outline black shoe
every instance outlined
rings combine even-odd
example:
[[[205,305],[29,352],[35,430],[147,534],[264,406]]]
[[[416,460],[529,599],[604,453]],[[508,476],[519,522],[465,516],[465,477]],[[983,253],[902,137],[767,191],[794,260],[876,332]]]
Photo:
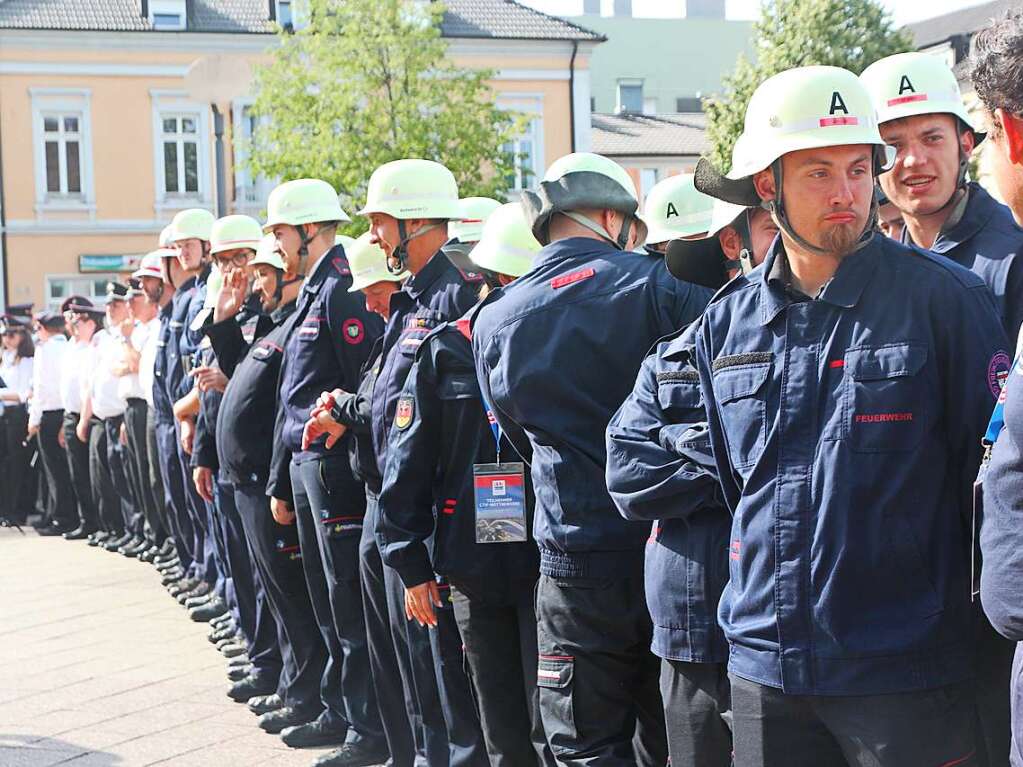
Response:
[[[185,574],[183,570],[178,569],[164,573],[160,583],[169,588],[176,583],[184,578]]]
[[[166,554],[160,553],[157,554],[154,559],[154,564],[158,566],[162,566],[168,563],[178,561],[179,557],[176,551],[173,551]]]
[[[228,627],[229,625],[233,627],[233,618],[229,615],[225,615],[211,621],[211,627],[217,629],[222,629]]]
[[[260,674],[250,674],[233,685],[227,693],[228,697],[239,703],[245,703],[250,699],[259,696],[273,695],[277,688],[277,683]]]
[[[320,718],[315,721],[300,725],[287,728],[281,732],[281,740],[291,748],[313,748],[343,744],[348,730],[347,725],[333,722],[326,723]]]
[[[182,569],[182,564],[179,560],[175,559],[164,564],[156,565],[155,569],[159,572],[162,573],[178,569]]]
[[[192,621],[197,622],[207,622],[213,618],[225,614],[228,610],[228,605],[218,597],[210,600],[205,604],[195,608],[189,611],[189,616]]]
[[[208,638],[211,643],[215,645],[219,644],[223,640],[233,640],[237,635],[237,628],[232,624],[228,624],[225,628],[219,629],[215,629],[209,634]]]
[[[159,550],[161,555],[168,556],[176,553],[176,547],[173,539],[169,537],[162,542]]]
[[[211,592],[204,595],[195,597],[190,597],[184,602],[184,607],[189,610],[203,606],[216,598],[215,592]]]
[[[123,546],[119,549],[119,553],[129,558],[136,558],[150,548],[152,544],[143,538],[133,538],[131,542]]]
[[[140,562],[151,563],[153,562],[158,551],[156,545],[152,545],[137,556]]]
[[[241,644],[234,642],[218,648],[221,653],[228,659],[239,657],[247,654],[247,649]]]
[[[284,705],[283,701],[278,694],[274,693],[273,694],[258,696],[251,698],[247,703],[247,708],[255,714],[260,715],[281,709]]]
[[[298,709],[293,707],[283,707],[261,715],[257,721],[259,727],[266,732],[276,734],[286,728],[308,723],[317,719],[319,712]]]
[[[201,581],[196,578],[188,578],[187,577],[179,580],[171,585],[168,589],[168,591],[172,597],[176,597],[180,594],[185,593],[195,588]]]
[[[45,537],[62,536],[67,530],[57,523],[51,523],[51,524],[37,528],[38,535]]]
[[[252,675],[254,668],[246,657],[242,665],[233,666],[229,666],[227,674],[229,681],[234,682],[239,682],[247,678]]]
[[[88,538],[88,546],[97,547],[103,544],[110,539],[111,534],[105,531],[94,531]]]
[[[210,593],[211,589],[210,585],[205,580],[199,580],[197,584],[192,588],[186,591],[177,593],[176,598],[182,606],[189,598],[197,596],[204,596]]]
[[[101,546],[108,551],[115,552],[122,546],[129,542],[132,538],[130,533],[120,532],[114,532]]]
[[[79,540],[86,539],[95,532],[94,529],[81,525],[63,535],[66,540]]]
[[[390,757],[387,748],[374,747],[358,742],[356,743],[346,743],[340,748],[321,757],[312,763],[312,767],[370,767],[384,763]]]

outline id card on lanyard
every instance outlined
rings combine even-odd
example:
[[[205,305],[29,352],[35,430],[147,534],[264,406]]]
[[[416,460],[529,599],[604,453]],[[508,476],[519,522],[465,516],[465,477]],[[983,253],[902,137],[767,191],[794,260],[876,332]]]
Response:
[[[524,467],[522,462],[501,462],[501,430],[491,409],[484,400],[490,426],[497,446],[497,463],[473,464],[476,543],[509,543],[524,542],[528,540]]]

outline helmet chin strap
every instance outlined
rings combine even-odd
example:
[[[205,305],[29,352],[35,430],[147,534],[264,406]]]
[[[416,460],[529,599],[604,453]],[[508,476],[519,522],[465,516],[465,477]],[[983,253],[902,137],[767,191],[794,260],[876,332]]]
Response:
[[[621,229],[617,238],[611,236],[606,229],[585,216],[575,211],[561,211],[559,212],[581,226],[593,232],[611,244],[619,250],[625,250],[636,218],[631,214],[625,214]]]
[[[761,201],[761,206],[770,213],[778,228],[801,247],[811,253],[824,256],[833,252],[809,242],[795,231],[788,219],[785,211],[782,192],[783,186],[783,175],[781,159],[780,158],[770,165],[775,182],[776,192],[775,200]],[[859,237],[857,244],[847,255],[851,255],[867,245],[874,236],[873,223],[868,223]],[[871,208],[867,218],[868,222],[872,222],[876,219],[879,207],[876,195],[871,194]],[[875,159],[874,165],[875,175],[878,164]]]
[[[411,241],[447,224],[446,220],[442,225],[438,223],[427,225],[409,236],[404,219],[397,219],[399,238],[399,243],[391,254],[386,260],[386,267],[391,274],[397,275],[406,269],[408,258],[407,247]]]
[[[732,226],[740,236],[742,247],[737,258],[737,264],[743,275],[748,275],[755,267],[753,263],[753,249],[751,232],[750,209],[746,208]],[[736,263],[736,261],[731,261],[730,263]]]

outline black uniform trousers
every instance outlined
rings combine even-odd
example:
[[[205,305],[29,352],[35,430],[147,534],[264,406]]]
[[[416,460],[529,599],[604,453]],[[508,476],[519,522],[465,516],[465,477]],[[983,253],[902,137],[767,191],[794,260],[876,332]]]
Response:
[[[660,660],[649,651],[653,626],[646,607],[642,568],[637,566],[634,573],[610,577],[556,578],[541,574],[537,588],[538,647],[539,651],[538,676],[541,712],[548,739],[559,765],[664,765],[668,755],[663,711],[659,688]]]
[[[124,534],[124,518],[121,512],[121,500],[115,487],[110,464],[110,451],[108,447],[108,434],[103,420],[94,416],[90,421],[89,438],[89,467],[94,502],[98,509],[101,530],[118,537]]]
[[[515,767],[532,764],[553,767],[555,761],[546,739],[539,710],[538,689],[536,684],[537,652],[536,618],[533,605],[536,579],[512,581],[505,578],[483,579],[452,578],[451,599],[454,614],[462,640],[467,669],[479,708],[480,720],[490,762],[493,767]]]
[[[42,412],[38,435],[38,443],[47,485],[47,516],[50,521],[66,531],[74,528],[78,518],[73,487],[65,451],[60,445],[59,436],[62,429],[64,410],[52,410]]]
[[[147,438],[148,406],[145,400],[140,398],[128,398],[124,417],[124,422],[127,434],[127,444],[125,452],[126,470],[137,500],[137,509],[141,514],[143,522],[142,529],[143,537],[151,543],[161,543],[165,536],[153,496],[150,475]]]
[[[0,467],[3,491],[0,495],[0,516],[19,524],[25,524],[35,498],[35,475],[30,472],[30,464],[32,449],[24,444],[27,436],[28,418],[26,405],[8,403],[3,406],[3,413],[0,417],[0,428],[2,428],[3,452]],[[33,482],[31,495],[27,499],[25,482]]]
[[[99,514],[94,498],[90,479],[88,443],[83,443],[77,438],[76,431],[80,415],[79,413],[64,411],[63,418],[63,427],[66,459],[70,478],[73,484],[79,522],[83,529],[91,533],[99,528]]]
[[[124,415],[118,415],[103,419],[103,425],[106,432],[106,443],[110,476],[116,493],[120,501],[120,509],[123,529],[141,538],[143,521],[136,504],[134,488],[129,476],[128,464],[125,447],[121,442],[121,428],[124,423]]]
[[[167,506],[161,466],[162,462],[160,454],[155,410],[147,407],[145,442],[147,475],[144,479],[155,514],[156,524],[153,541],[157,545],[162,545],[165,539],[172,534],[172,528],[167,515]]]
[[[233,484],[218,479],[215,486],[217,507],[224,529],[226,555],[240,620],[238,624],[245,638],[249,657],[255,673],[277,685],[281,674],[283,662],[278,645],[278,632],[276,620],[268,609],[261,578],[256,573],[246,534],[236,502]],[[269,515],[268,505],[265,511]]]
[[[916,692],[870,696],[809,696],[787,695],[780,690],[734,676],[730,675],[733,713],[734,763],[738,767],[980,767],[975,740],[975,705],[972,682]]]
[[[233,484],[236,505],[256,567],[259,573],[268,605],[275,617],[280,631],[280,648],[283,664],[279,693],[288,706],[311,712],[313,716],[322,709],[320,689],[328,659],[327,649],[315,619],[304,575],[296,525],[280,526],[271,515],[264,483],[253,482]]]
[[[206,539],[208,520],[206,504],[194,487],[190,462],[192,457],[184,451],[180,442],[180,428],[176,423],[174,427],[175,438],[174,443],[178,458],[177,462],[183,495],[183,506],[189,519],[192,536],[188,543],[189,555],[192,562],[190,573],[193,577],[201,579],[212,585],[216,582],[216,572],[208,572],[212,557],[207,549]]]
[[[661,663],[661,691],[664,707],[670,763],[673,767],[728,767],[732,764],[731,703],[727,665],[723,663],[700,663],[663,659]]]
[[[408,662],[399,665],[398,655],[403,654],[407,657],[409,651],[407,638],[404,632],[392,632],[384,574],[384,567],[375,535],[376,521],[378,512],[377,496],[366,490],[366,511],[360,543],[360,581],[368,642],[370,666],[383,728],[394,767],[413,767],[416,755],[416,732],[411,723],[420,721],[414,701],[414,688],[409,678]]]
[[[330,655],[321,689],[321,698],[325,709],[320,718],[339,724],[348,722],[347,742],[364,742],[369,749],[384,749],[386,745],[370,671],[369,656],[359,579],[359,548],[364,510],[363,487],[352,478],[347,452],[292,464],[290,468],[296,518],[303,557],[303,566],[315,616]]]
[[[190,578],[198,577],[197,567],[192,553],[194,544],[194,534],[191,515],[188,509],[183,481],[183,475],[177,445],[177,432],[173,423],[159,422],[156,426],[156,434],[168,521],[174,539],[175,549],[183,569]]]

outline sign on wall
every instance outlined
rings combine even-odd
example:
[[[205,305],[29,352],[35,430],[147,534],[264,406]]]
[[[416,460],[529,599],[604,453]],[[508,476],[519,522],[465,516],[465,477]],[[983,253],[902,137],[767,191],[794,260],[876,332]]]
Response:
[[[84,273],[107,272],[131,272],[137,269],[144,254],[126,254],[122,255],[108,254],[84,254],[79,256],[79,272]]]

